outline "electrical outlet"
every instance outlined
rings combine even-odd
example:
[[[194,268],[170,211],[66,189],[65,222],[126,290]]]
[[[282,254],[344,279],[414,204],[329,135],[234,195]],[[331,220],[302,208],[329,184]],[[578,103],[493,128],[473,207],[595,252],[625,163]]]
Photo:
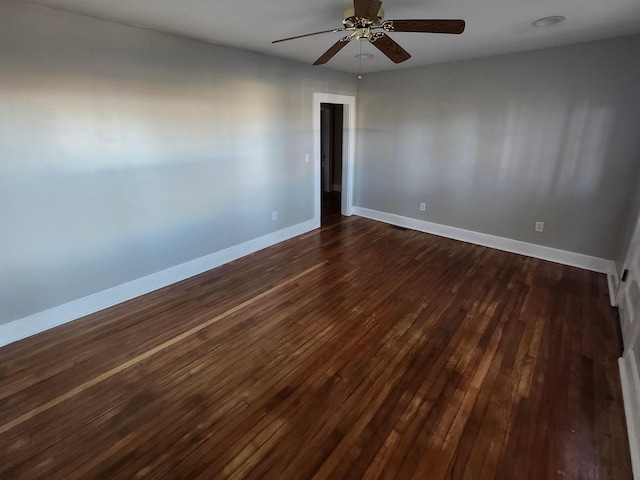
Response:
[[[426,211],[426,203],[422,202],[420,204],[420,211]]]
[[[273,211],[272,214],[272,220],[275,221],[278,219],[278,213],[277,211]]]
[[[307,153],[305,155],[305,163],[309,163],[310,161],[310,155],[311,154]]]
[[[535,231],[538,232],[543,232],[544,230],[544,222],[535,222]]]

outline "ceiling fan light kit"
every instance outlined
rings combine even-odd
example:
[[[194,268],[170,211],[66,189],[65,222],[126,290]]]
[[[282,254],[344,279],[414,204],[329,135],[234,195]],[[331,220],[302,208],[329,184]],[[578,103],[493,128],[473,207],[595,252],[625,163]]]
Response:
[[[345,10],[342,22],[343,27],[339,28],[295,36],[274,41],[276,43],[320,34],[347,31],[352,33],[341,38],[324,53],[313,65],[320,65],[325,64],[352,40],[367,41],[373,45],[395,63],[400,63],[412,58],[410,54],[386,34],[386,32],[406,32],[460,34],[464,31],[465,25],[464,20],[421,20],[417,19],[409,20],[385,20],[381,0],[354,0],[353,8]]]

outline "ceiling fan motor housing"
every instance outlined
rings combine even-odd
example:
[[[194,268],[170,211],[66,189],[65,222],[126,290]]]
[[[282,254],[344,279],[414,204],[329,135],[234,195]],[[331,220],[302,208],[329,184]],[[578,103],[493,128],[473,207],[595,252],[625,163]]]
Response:
[[[343,17],[342,23],[345,28],[364,28],[379,27],[383,25],[384,19],[384,9],[381,7],[378,12],[377,17],[373,20],[366,18],[359,18],[355,16],[355,11],[353,7],[352,7],[345,10]]]

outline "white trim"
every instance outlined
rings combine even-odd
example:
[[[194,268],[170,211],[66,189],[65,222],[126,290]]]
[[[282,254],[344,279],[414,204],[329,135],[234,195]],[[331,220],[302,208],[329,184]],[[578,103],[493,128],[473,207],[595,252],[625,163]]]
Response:
[[[625,413],[629,443],[633,473],[634,480],[640,480],[640,377],[638,373],[638,369],[633,351],[628,351],[624,356],[619,358],[619,366]]]
[[[610,306],[614,307],[618,306],[618,299],[617,301],[619,283],[620,283],[619,279],[619,275],[616,267],[614,262],[613,272],[609,272],[607,275],[609,295],[610,297]]]
[[[355,161],[356,127],[356,100],[354,96],[320,93],[314,93],[313,97],[314,165],[314,218],[320,226],[320,177],[321,173],[320,162],[321,137],[320,124],[320,112],[322,103],[343,104],[343,131],[346,130],[346,136],[343,142],[343,152],[341,210],[342,215],[349,216],[353,214],[353,200]]]
[[[355,206],[353,210],[354,214],[360,216],[428,233],[509,252],[603,273],[609,274],[615,271],[615,262],[605,259],[533,244],[521,241],[491,235],[397,215]]]
[[[132,281],[47,310],[0,326],[0,347],[77,319],[199,274],[257,251],[299,235],[303,234],[318,227],[313,219],[246,242]]]

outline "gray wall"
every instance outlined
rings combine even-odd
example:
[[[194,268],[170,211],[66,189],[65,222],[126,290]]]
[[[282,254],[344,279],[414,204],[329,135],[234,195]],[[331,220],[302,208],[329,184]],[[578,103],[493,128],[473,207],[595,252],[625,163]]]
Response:
[[[635,195],[640,184],[640,37],[636,36],[511,55],[367,75],[358,84],[358,131],[355,202],[358,206],[609,259],[618,259],[632,228]],[[545,233],[534,233],[534,221],[545,221]],[[418,211],[421,200],[427,203],[426,213]]]
[[[355,95],[356,87],[354,76],[242,51],[10,1],[1,0],[0,9],[0,324],[15,320],[313,218],[313,163],[304,163],[304,154],[312,152],[312,93],[317,92]],[[272,222],[271,211],[279,211],[279,221]]]
[[[640,367],[640,337],[639,335],[636,339],[635,345],[633,348],[634,355],[637,368],[638,367]]]

